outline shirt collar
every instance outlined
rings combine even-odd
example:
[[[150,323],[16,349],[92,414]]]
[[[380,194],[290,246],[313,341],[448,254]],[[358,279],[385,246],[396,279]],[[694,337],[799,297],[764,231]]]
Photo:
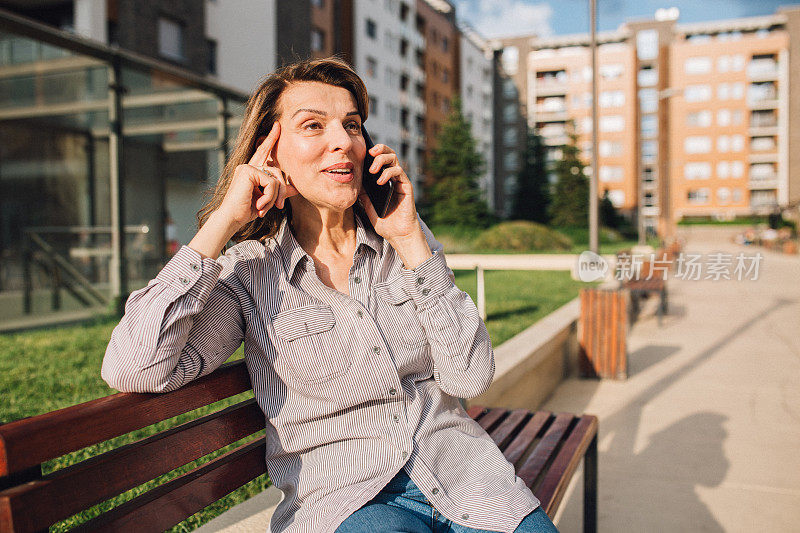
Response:
[[[284,267],[288,277],[292,277],[297,266],[303,258],[310,259],[307,254],[297,241],[291,229],[288,219],[284,219],[278,231],[275,236],[276,245],[280,250]],[[367,215],[359,213],[360,209],[354,209],[356,226],[356,250],[362,244],[372,249],[380,257],[382,253],[382,239],[374,230],[369,222],[361,219]]]

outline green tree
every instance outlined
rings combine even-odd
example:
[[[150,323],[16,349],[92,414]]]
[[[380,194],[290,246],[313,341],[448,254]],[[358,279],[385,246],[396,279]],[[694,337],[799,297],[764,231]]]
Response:
[[[547,170],[546,149],[541,137],[532,131],[527,134],[525,156],[523,164],[518,176],[511,217],[518,220],[528,220],[544,224],[549,221],[550,187]]]
[[[588,227],[589,197],[589,183],[585,173],[585,166],[579,157],[579,150],[577,146],[577,135],[570,133],[570,143],[562,147],[563,154],[553,167],[557,179],[551,206],[551,224],[555,226],[565,226]]]
[[[621,216],[612,202],[610,198],[608,189],[606,189],[599,203],[599,217],[601,226],[615,229],[619,228],[622,222]]]
[[[446,225],[460,227],[486,227],[492,220],[478,183],[485,166],[483,158],[476,148],[476,142],[471,134],[471,126],[462,114],[460,99],[454,99],[450,113],[437,138],[436,147],[432,152],[428,167],[431,183],[426,192],[429,221],[432,225]]]

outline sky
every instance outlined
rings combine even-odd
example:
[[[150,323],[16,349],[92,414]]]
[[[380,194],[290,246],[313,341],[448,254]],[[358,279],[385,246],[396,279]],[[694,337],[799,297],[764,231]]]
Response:
[[[454,0],[458,18],[474,27],[482,35],[488,38],[536,33],[542,36],[589,33],[589,0]],[[774,14],[779,6],[799,4],[790,0],[597,0],[598,31],[616,30],[627,19],[652,18],[658,8],[678,7],[680,11],[679,23],[688,23]]]

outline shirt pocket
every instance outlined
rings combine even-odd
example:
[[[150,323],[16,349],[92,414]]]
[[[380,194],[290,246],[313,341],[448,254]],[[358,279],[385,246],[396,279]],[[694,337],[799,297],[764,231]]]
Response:
[[[346,354],[343,345],[335,328],[336,321],[332,309],[325,305],[311,305],[282,311],[273,317],[273,326],[278,337],[283,340],[288,348],[287,365],[295,378],[306,383],[319,383],[328,381],[347,372],[352,361]]]
[[[428,340],[418,316],[416,306],[411,296],[404,290],[401,275],[392,279],[375,285],[374,290],[377,297],[384,304],[378,312],[383,312],[385,319],[384,323],[388,331],[384,331],[384,336],[392,341],[399,340],[412,347],[421,347],[427,344]]]

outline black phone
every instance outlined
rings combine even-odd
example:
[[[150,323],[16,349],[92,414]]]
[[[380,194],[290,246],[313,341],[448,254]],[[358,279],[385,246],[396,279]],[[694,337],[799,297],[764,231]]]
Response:
[[[366,129],[362,124],[361,128],[364,139],[366,143],[367,153],[364,159],[362,177],[362,184],[378,216],[382,218],[386,215],[394,190],[394,184],[390,179],[385,185],[378,185],[377,181],[383,171],[388,165],[383,166],[377,173],[370,173],[369,169],[374,161],[374,157],[368,152],[374,145]]]

